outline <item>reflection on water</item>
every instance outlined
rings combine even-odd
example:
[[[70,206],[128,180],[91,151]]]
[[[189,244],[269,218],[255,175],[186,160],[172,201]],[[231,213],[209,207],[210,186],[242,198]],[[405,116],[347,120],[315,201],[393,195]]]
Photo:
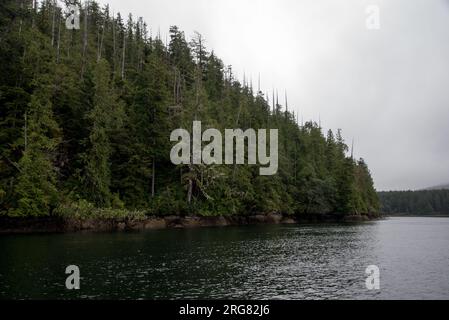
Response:
[[[167,230],[131,233],[43,235],[0,236],[0,298],[90,298],[135,299],[219,298],[266,299],[433,299],[449,298],[449,218],[394,218],[386,220],[359,224],[331,225],[281,225],[180,230]],[[79,266],[81,273],[81,291],[68,291],[65,287],[65,267],[72,264]],[[381,274],[381,291],[368,291],[365,286],[366,267],[373,264],[379,266]]]

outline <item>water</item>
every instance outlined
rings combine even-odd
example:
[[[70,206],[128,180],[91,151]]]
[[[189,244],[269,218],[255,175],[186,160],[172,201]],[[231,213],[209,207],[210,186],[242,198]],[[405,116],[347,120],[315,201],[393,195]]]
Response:
[[[48,235],[16,235],[0,236],[0,298],[40,299],[55,298],[164,299],[210,299],[423,299],[449,299],[449,218],[391,218],[386,220],[355,224],[297,225],[278,225],[180,230],[165,230],[134,233],[95,233]],[[81,290],[70,291],[65,288],[65,267],[72,264],[79,266],[81,273]],[[380,291],[368,291],[365,285],[365,268],[373,264],[380,268]]]

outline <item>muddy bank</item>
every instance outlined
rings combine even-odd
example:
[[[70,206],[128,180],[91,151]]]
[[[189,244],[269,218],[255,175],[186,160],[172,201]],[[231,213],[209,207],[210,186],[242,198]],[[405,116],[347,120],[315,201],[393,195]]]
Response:
[[[332,214],[291,216],[292,215],[271,214],[261,215],[237,216],[224,216],[212,217],[190,216],[183,217],[179,216],[151,217],[144,219],[135,220],[129,219],[72,219],[52,217],[46,218],[0,218],[0,234],[25,233],[57,233],[87,231],[99,232],[116,231],[125,231],[154,230],[170,228],[224,227],[229,226],[265,224],[285,224],[308,223],[331,222],[350,222],[369,221],[379,217],[375,215],[352,216]]]

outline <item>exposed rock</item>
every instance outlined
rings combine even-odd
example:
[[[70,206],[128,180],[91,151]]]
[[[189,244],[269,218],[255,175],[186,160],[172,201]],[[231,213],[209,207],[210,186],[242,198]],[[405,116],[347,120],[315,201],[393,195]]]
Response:
[[[221,216],[219,217],[215,217],[214,216],[213,221],[214,219],[213,224],[217,226],[229,226],[230,224],[226,219],[225,217]]]
[[[164,219],[166,223],[167,227],[177,228],[178,227],[182,225],[181,222],[181,218],[180,216],[176,216],[170,215],[172,216],[168,216],[164,217]]]
[[[290,218],[283,218],[281,221],[282,224],[293,224],[297,223],[294,219]]]
[[[250,216],[248,219],[249,223],[259,224],[268,222],[267,221],[267,217],[264,215],[253,215],[255,216]]]
[[[202,219],[198,217],[186,217],[182,219],[181,220],[181,225],[186,228],[193,228],[202,226]]]
[[[3,218],[0,222],[0,233],[25,233],[38,232],[42,233],[55,232],[90,231],[101,231],[152,230],[170,228],[221,227],[235,225],[262,224],[268,223],[273,224],[286,224],[307,223],[330,222],[362,222],[380,218],[379,215],[353,215],[347,216],[340,214],[314,214],[298,216],[284,216],[281,214],[271,213],[266,215],[261,214],[250,216],[227,216],[209,217],[191,216],[183,217],[174,215],[163,217],[148,217],[143,220],[111,219],[84,219],[68,218],[64,219],[59,217],[36,219],[21,219]]]
[[[121,231],[125,230],[126,226],[127,226],[125,222],[119,222],[117,225],[117,230]]]
[[[149,218],[143,222],[144,226],[144,229],[148,230],[163,229],[167,227],[167,223],[165,219],[159,218]]]
[[[278,224],[280,223],[282,219],[282,215],[274,213],[271,213],[266,216],[266,222],[269,223],[274,224]]]
[[[349,216],[344,216],[343,219],[344,222],[355,222],[366,221],[370,220],[368,216],[364,215],[351,215]]]
[[[84,230],[94,229],[95,227],[94,221],[91,220],[91,219],[88,219],[80,221],[80,228]]]

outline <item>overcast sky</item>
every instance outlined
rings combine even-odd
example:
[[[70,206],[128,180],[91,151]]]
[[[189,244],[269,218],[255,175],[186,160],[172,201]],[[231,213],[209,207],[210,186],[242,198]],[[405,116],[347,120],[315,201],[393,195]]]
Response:
[[[144,17],[155,36],[159,30],[164,40],[170,25],[178,25],[188,38],[197,30],[205,37],[209,50],[213,49],[226,65],[231,65],[241,80],[244,73],[256,83],[260,72],[262,91],[271,93],[272,88],[278,89],[281,97],[287,91],[290,106],[306,120],[321,120],[324,128],[341,128],[348,143],[355,139],[355,156],[364,158],[370,167],[377,190],[417,189],[449,182],[449,0],[194,0],[100,0],[111,5],[112,10]],[[368,4],[380,7],[380,30],[367,30],[366,24]]]

